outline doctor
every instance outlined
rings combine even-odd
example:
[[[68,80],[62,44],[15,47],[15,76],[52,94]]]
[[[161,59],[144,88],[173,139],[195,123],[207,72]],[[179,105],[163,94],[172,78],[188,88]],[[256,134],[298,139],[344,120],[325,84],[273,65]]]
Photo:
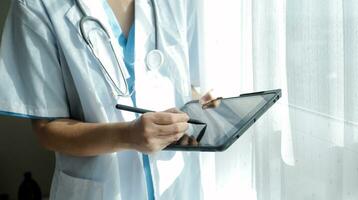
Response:
[[[42,145],[48,149],[56,152],[56,165],[51,188],[50,199],[59,200],[108,200],[121,199],[125,200],[158,199],[202,199],[202,193],[199,154],[191,153],[160,151],[166,146],[181,139],[188,128],[188,116],[173,109],[168,108],[181,106],[192,98],[191,87],[198,70],[194,68],[197,64],[195,50],[196,40],[194,34],[196,27],[196,1],[182,0],[90,0],[13,0],[2,38],[0,64],[0,110],[2,114],[32,119],[33,127]],[[162,112],[148,113],[139,117],[127,112],[122,112],[114,108],[117,103],[125,104],[155,110],[167,110]],[[178,142],[190,143],[191,139],[186,139]]]

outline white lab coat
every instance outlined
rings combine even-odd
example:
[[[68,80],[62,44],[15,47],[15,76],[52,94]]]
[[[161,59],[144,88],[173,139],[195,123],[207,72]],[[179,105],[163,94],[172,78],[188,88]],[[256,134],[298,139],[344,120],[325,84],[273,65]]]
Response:
[[[0,57],[0,113],[31,118],[72,118],[89,122],[115,122],[133,120],[135,115],[114,109],[116,103],[132,105],[131,98],[117,98],[112,95],[113,89],[108,83],[97,61],[79,33],[79,21],[82,15],[73,0],[13,0],[2,38]],[[135,5],[136,14],[135,23],[136,30],[135,43],[136,58],[135,63],[137,106],[150,109],[161,110],[176,106],[180,107],[185,102],[190,100],[190,64],[198,63],[193,58],[197,57],[188,46],[197,44],[192,37],[196,21],[194,7],[195,1],[177,0],[157,0],[159,20],[159,47],[166,55],[165,65],[157,73],[148,71],[144,62],[146,53],[154,48],[154,34],[152,10],[147,0],[136,0]],[[115,199],[134,200],[148,199],[141,152],[127,151],[91,157],[77,157],[56,152],[56,165],[50,194],[52,200],[111,200]],[[149,155],[156,199],[202,199],[201,178],[198,153],[165,152]],[[88,12],[99,19],[110,30],[106,15],[101,7],[100,0],[81,1]],[[120,45],[113,41],[117,55],[123,56]],[[109,68],[110,73],[119,74],[119,69]],[[125,66],[121,58],[121,66]],[[119,75],[114,79],[120,79]]]

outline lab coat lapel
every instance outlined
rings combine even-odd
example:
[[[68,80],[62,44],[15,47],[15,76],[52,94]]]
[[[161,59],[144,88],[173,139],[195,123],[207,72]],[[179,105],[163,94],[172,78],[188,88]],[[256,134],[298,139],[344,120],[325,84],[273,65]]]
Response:
[[[156,0],[157,8],[157,14],[159,19],[158,22],[159,33],[159,37],[161,40],[165,40],[169,39],[167,37],[173,38],[177,38],[177,39],[181,38],[180,31],[181,30],[186,30],[185,27],[180,27],[183,25],[183,21],[184,9],[183,11],[181,0],[176,2],[175,1],[161,0]],[[173,43],[169,42],[168,44],[171,45],[177,43],[173,41]]]
[[[149,50],[154,48],[155,39],[154,36],[154,31],[155,31],[153,19],[154,17],[152,11],[151,4],[149,0],[135,0],[135,24],[136,28],[135,37],[135,43],[137,44],[141,44],[143,48],[136,49],[136,57],[140,59],[141,51],[145,49],[145,52],[149,51]]]
[[[120,68],[112,67],[117,65],[115,60],[112,58],[110,63],[113,63],[109,64],[103,66],[110,75],[111,73],[111,77],[118,85],[118,82],[120,86],[124,86],[124,82],[122,76],[122,71],[126,79],[129,79],[129,74],[125,66],[124,60],[123,49],[119,44],[112,31],[107,18],[106,19],[106,14],[102,8],[102,1],[81,1],[84,8],[87,13],[91,16],[97,19],[102,23],[109,33],[110,35],[113,48],[117,56]],[[80,40],[83,40],[80,32],[80,21],[83,15],[80,10],[76,4],[75,4],[67,11],[66,16],[67,19],[79,35]],[[111,83],[112,89],[116,90]],[[101,53],[101,49],[97,52]],[[95,55],[92,55],[95,60]],[[87,46],[84,41],[83,44]],[[109,51],[113,51],[110,48]],[[88,48],[89,52],[91,50]],[[104,43],[107,41],[103,41]]]

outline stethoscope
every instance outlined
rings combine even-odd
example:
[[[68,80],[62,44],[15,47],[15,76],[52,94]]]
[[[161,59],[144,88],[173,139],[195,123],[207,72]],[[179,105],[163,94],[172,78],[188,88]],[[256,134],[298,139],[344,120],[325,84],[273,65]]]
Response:
[[[118,57],[114,49],[110,35],[108,31],[105,27],[100,20],[91,16],[87,15],[87,14],[80,0],[75,0],[75,2],[83,16],[80,20],[80,24],[79,26],[82,37],[85,42],[89,47],[95,56],[109,80],[111,85],[114,86],[115,90],[119,93],[117,96],[128,97],[132,96],[134,92],[134,88],[130,92],[129,86],[124,73],[122,67],[126,67],[120,65]],[[102,61],[99,59],[94,50],[94,46],[85,30],[85,24],[88,22],[92,22],[96,24],[101,28],[108,40],[107,40],[110,45],[111,49],[110,49],[113,53],[121,73],[121,77],[125,85],[124,91],[121,90],[105,67]],[[155,34],[155,45],[154,49],[148,52],[145,59],[147,68],[148,70],[153,71],[157,70],[163,65],[164,61],[164,56],[163,52],[158,48],[159,40],[158,36],[159,34],[158,23],[157,6],[155,0],[151,0],[152,8],[154,16],[153,19],[155,31],[154,36]]]

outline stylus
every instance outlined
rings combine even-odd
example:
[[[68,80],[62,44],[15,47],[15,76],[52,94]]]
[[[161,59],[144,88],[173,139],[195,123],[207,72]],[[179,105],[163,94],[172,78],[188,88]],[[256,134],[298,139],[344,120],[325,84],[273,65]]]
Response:
[[[154,111],[148,110],[146,109],[138,108],[130,106],[123,105],[121,104],[117,104],[116,107],[118,109],[127,111],[137,113],[143,114],[149,112],[156,112]],[[206,123],[200,121],[195,119],[190,119],[189,118],[188,123],[192,124],[201,125],[206,125]]]

